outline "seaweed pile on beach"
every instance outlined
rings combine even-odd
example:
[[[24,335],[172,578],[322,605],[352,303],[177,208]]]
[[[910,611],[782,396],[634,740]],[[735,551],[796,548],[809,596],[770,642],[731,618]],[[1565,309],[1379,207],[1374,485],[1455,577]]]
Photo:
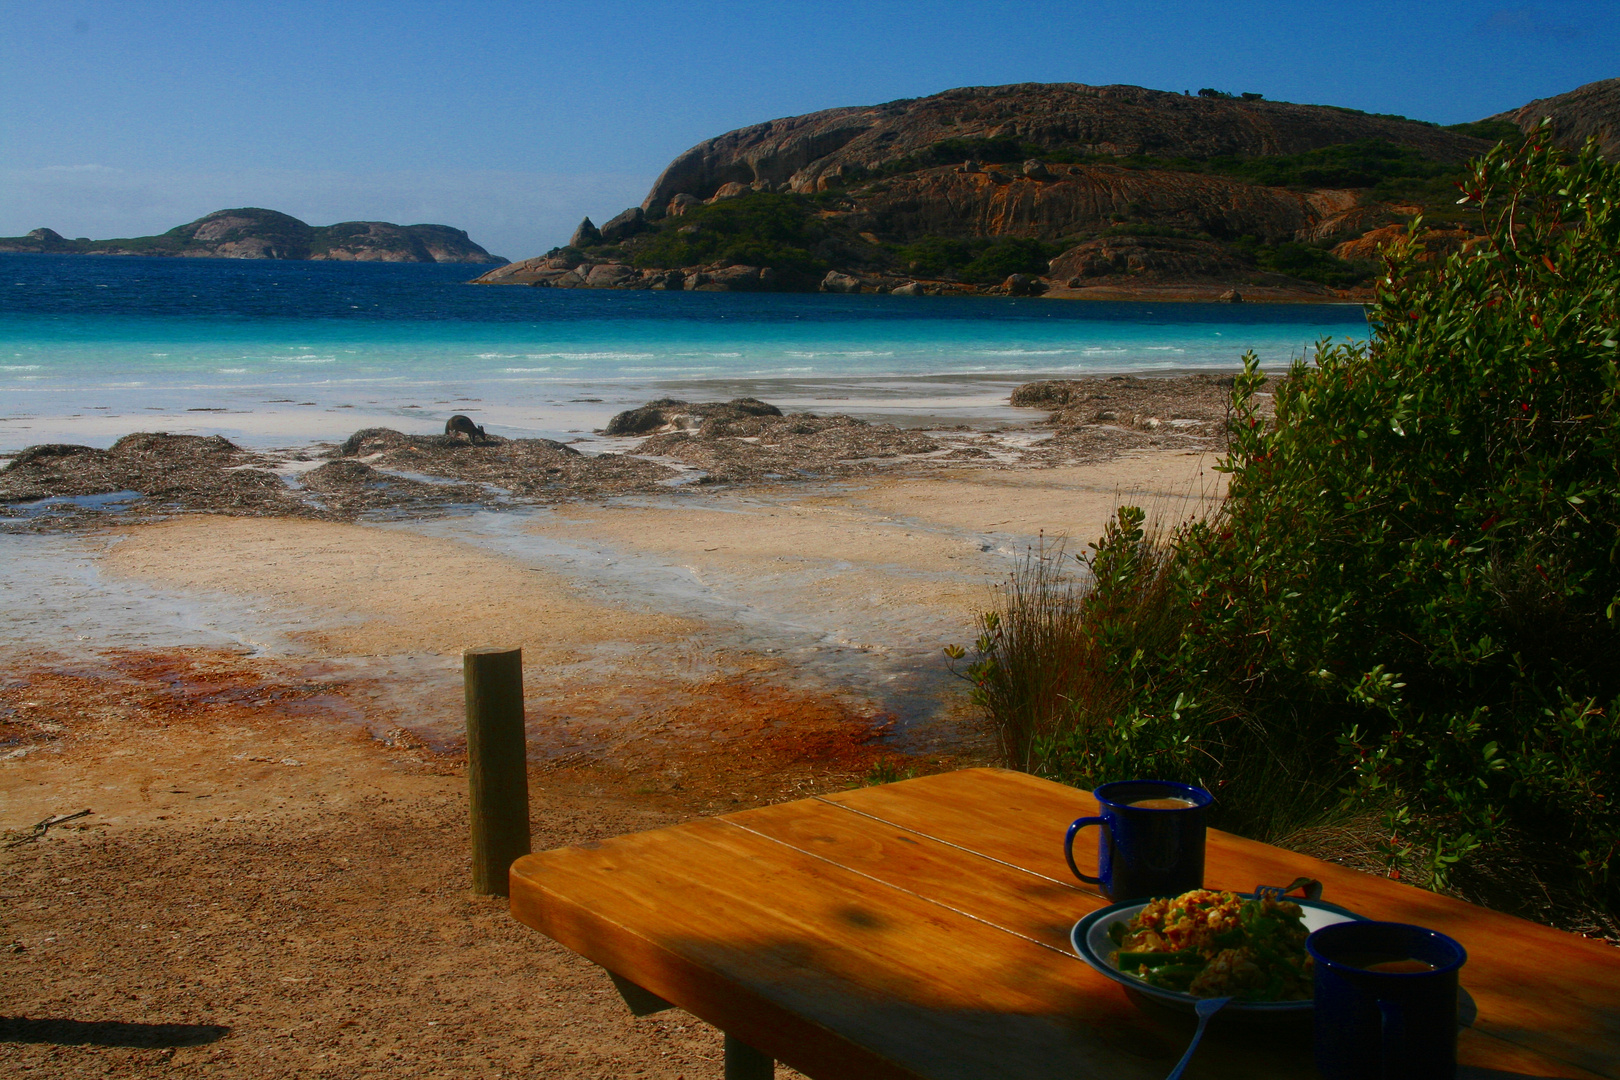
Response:
[[[885,424],[874,424],[846,415],[820,416],[810,413],[787,415],[765,403],[745,398],[726,403],[690,403],[668,398],[616,416],[605,433],[655,432],[638,446],[637,454],[670,459],[703,471],[706,482],[757,482],[845,476],[891,466],[902,459],[934,454],[946,449],[941,442],[925,434]]]
[[[368,475],[394,480],[402,473],[436,478],[447,495],[444,501],[474,502],[549,502],[567,498],[611,496],[646,491],[677,474],[675,469],[636,457],[612,453],[586,455],[564,443],[542,438],[509,439],[489,434],[470,440],[444,435],[408,435],[385,427],[359,430],[331,455],[335,460],[311,473],[305,481],[326,485],[326,490],[353,489]],[[454,489],[441,481],[458,482],[454,498],[449,493]]]
[[[294,492],[269,468],[273,463],[263,456],[244,450],[223,437],[138,433],[125,436],[106,449],[70,444],[45,444],[27,448],[0,469],[0,514],[10,516],[27,503],[27,520],[56,526],[92,521],[111,511],[126,520],[138,520],[178,513],[218,513],[242,516],[301,515],[309,512]]]
[[[1050,410],[1044,425],[1053,431],[1053,437],[1035,450],[1036,456],[1051,459],[1095,461],[1129,450],[1170,449],[1225,451],[1233,376],[1202,373],[1175,377],[1104,376],[1028,383],[1017,388],[1009,399],[1012,406]],[[1260,412],[1269,414],[1268,404]]]
[[[221,436],[132,433],[105,449],[59,443],[28,447],[0,469],[0,527],[35,531],[147,520],[183,513],[306,517],[330,520],[436,515],[470,507],[495,508],[652,492],[671,483],[721,484],[794,482],[867,475],[882,471],[960,467],[1036,467],[1104,461],[1122,452],[1150,449],[1214,450],[1223,448],[1231,377],[1195,375],[1172,378],[1106,377],[1029,383],[1015,390],[1010,403],[1051,413],[1031,428],[1000,432],[912,430],[843,415],[785,414],[774,405],[751,398],[695,403],[665,397],[615,415],[600,435],[628,439],[624,452],[582,453],[570,445],[543,438],[507,439],[470,426],[472,434],[412,434],[379,427],[358,430],[338,447],[276,453],[249,452]]]

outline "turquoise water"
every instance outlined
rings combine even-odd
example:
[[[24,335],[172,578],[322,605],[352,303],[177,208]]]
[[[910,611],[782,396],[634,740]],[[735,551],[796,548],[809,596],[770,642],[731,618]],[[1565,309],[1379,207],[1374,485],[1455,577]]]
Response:
[[[168,430],[219,431],[250,442],[339,437],[367,423],[464,411],[504,434],[557,434],[590,430],[619,408],[668,393],[690,398],[747,393],[795,406],[925,420],[1001,419],[1007,387],[1033,377],[1230,368],[1251,348],[1269,365],[1284,365],[1322,339],[1367,336],[1359,306],[1101,303],[1024,299],[587,291],[467,286],[472,267],[449,266],[0,255],[0,449],[63,439],[104,444],[142,420],[164,419]]]

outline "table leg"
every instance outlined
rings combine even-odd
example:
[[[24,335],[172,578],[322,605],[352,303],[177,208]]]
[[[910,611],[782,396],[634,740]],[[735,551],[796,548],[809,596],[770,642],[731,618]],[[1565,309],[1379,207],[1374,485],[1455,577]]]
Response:
[[[725,1080],[774,1080],[774,1059],[727,1033],[724,1038],[724,1052],[725,1056],[724,1073]]]

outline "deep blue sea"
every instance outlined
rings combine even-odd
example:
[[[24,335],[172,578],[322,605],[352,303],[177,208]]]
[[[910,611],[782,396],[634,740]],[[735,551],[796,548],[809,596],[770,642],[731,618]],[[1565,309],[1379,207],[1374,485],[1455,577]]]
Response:
[[[505,435],[578,433],[601,425],[614,410],[668,393],[696,400],[749,394],[795,407],[934,422],[1002,420],[1009,386],[1029,379],[1095,373],[1233,369],[1248,348],[1271,366],[1283,366],[1323,338],[1366,338],[1367,328],[1360,306],[1119,303],[1021,299],[561,290],[468,285],[478,266],[22,255],[0,255],[0,451],[46,441],[105,443],[130,430],[218,432],[254,445],[340,437],[371,422],[428,429],[459,410]]]

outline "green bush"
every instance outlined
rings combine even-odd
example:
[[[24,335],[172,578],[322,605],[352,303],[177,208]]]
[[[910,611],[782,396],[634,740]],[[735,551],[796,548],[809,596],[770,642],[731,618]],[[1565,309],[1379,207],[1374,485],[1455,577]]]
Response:
[[[1477,121],[1446,125],[1445,130],[1488,141],[1501,142],[1516,146],[1524,140],[1524,135],[1516,124],[1508,121],[1494,120],[1481,120]]]
[[[1251,237],[1246,237],[1235,245],[1239,251],[1253,260],[1259,269],[1334,287],[1347,287],[1363,284],[1375,276],[1378,267],[1375,263],[1351,262],[1338,258],[1322,248],[1313,245],[1291,241],[1274,244],[1264,244]]]
[[[1421,178],[1459,175],[1461,170],[1455,165],[1427,160],[1416,150],[1380,138],[1370,138],[1351,143],[1333,145],[1297,154],[1247,158],[1217,157],[1209,160],[1208,169],[1261,185],[1318,188],[1365,188],[1391,178]]]
[[[933,236],[928,236],[897,249],[896,253],[905,269],[909,272],[923,277],[940,278],[953,275],[975,258],[975,247],[966,240]]]
[[[964,239],[929,236],[894,250],[906,271],[923,277],[954,278],[965,282],[997,286],[1012,274],[1042,275],[1047,271],[1050,260],[1063,249],[1063,245],[1027,238],[1007,236]]]
[[[1141,557],[1140,515],[1122,515],[1088,558],[1097,584],[1082,599],[1069,665],[1104,674],[1100,710],[1067,698],[1030,723],[1029,767],[1080,785],[1142,772],[1210,786],[1227,826],[1275,837],[1327,811],[1374,808],[1386,813],[1386,858],[1437,885],[1501,837],[1514,834],[1549,854],[1561,881],[1612,903],[1620,893],[1620,265],[1620,167],[1603,162],[1592,146],[1569,161],[1534,137],[1521,148],[1498,147],[1475,165],[1464,189],[1484,239],[1441,263],[1419,263],[1415,243],[1393,252],[1372,313],[1375,335],[1368,345],[1323,343],[1276,388],[1274,420],[1256,414],[1252,393],[1262,378],[1251,355],[1235,387],[1228,498],[1219,514],[1175,532],[1158,560]],[[977,700],[992,713],[1012,683],[1043,679],[1004,638],[1014,596],[986,621],[971,675]]]
[[[961,269],[959,276],[966,281],[989,285],[999,284],[1012,274],[1040,275],[1046,273],[1050,260],[1061,250],[1058,245],[1027,238],[1013,237],[998,237]]]
[[[787,277],[815,278],[826,272],[827,265],[808,250],[823,236],[808,200],[793,194],[756,192],[693,209],[679,217],[665,219],[652,239],[642,244],[632,263],[640,268],[676,268],[715,262],[772,267]]]

